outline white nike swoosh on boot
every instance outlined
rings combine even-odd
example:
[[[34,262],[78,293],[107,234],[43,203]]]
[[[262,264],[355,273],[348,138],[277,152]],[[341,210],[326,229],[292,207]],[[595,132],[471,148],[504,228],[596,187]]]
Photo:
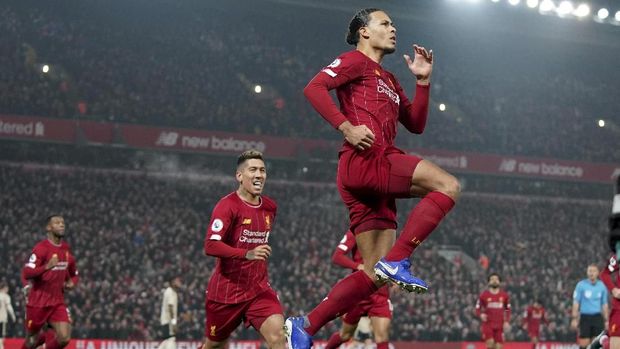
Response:
[[[380,262],[381,264],[388,272],[392,274],[396,274],[398,271],[398,266],[394,267],[390,267],[390,266],[383,262]]]

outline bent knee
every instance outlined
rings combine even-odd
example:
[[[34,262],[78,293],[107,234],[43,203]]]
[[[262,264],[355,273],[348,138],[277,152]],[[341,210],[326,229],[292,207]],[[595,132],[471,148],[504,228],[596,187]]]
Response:
[[[461,184],[459,180],[453,175],[448,176],[442,181],[438,190],[451,198],[455,201],[459,198],[461,191]]]
[[[25,343],[28,348],[33,348],[37,341],[37,336],[35,335],[27,335],[25,341],[27,343]]]
[[[204,344],[203,347],[203,349],[223,349],[226,345],[226,341],[219,342],[215,342],[207,339]]]
[[[376,343],[388,342],[389,340],[389,336],[388,332],[384,331],[375,331],[374,334],[374,338]]]
[[[265,337],[265,341],[266,341],[269,348],[280,348],[284,346],[286,341],[285,339],[284,332],[282,331],[276,331],[266,336]]]
[[[340,336],[341,340],[344,342],[346,342],[350,340],[353,336],[353,332],[349,331],[341,331]]]
[[[68,345],[71,339],[71,336],[69,335],[57,335],[56,339],[58,343],[61,347],[64,347]]]

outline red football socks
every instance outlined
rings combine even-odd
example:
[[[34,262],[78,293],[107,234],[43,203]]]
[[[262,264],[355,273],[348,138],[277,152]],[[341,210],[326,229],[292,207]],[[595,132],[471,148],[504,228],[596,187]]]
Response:
[[[395,244],[384,258],[389,261],[398,261],[409,257],[412,253],[430,234],[435,229],[439,223],[454,206],[454,201],[448,196],[438,191],[434,191],[426,195],[415,207],[410,214],[404,227],[400,235]]]
[[[379,349],[388,349],[389,347],[389,342],[379,342],[381,343],[376,343],[376,348]]]
[[[342,340],[339,332],[336,332],[330,337],[324,349],[335,349],[339,347],[343,342]]]
[[[45,344],[45,349],[61,349],[64,347],[62,346],[61,346],[56,337],[48,337]]]
[[[53,340],[55,338],[56,334],[53,328],[48,328],[40,337],[39,341],[36,346],[35,348],[37,348],[45,343],[49,340]]]
[[[32,348],[27,347],[26,345],[26,341],[23,342],[21,349],[34,349],[38,348],[44,344],[47,340],[51,338],[51,339],[55,338],[55,332],[53,329],[49,328],[48,329],[39,333],[38,339],[37,341]]]
[[[358,271],[351,274],[338,282],[332,289],[326,298],[309,313],[307,317],[309,322],[309,326],[305,328],[306,332],[312,336],[316,334],[326,323],[345,313],[360,302],[368,297],[378,289],[372,280],[368,277],[364,271]]]

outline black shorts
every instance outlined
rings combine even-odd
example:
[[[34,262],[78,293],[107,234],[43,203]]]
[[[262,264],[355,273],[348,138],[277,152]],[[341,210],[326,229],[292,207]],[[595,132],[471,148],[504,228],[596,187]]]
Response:
[[[582,314],[580,317],[579,325],[579,329],[578,338],[594,338],[603,331],[604,327],[604,321],[602,315],[598,314],[592,315],[588,315]]]
[[[356,340],[360,342],[363,342],[367,340],[373,338],[372,333],[368,332],[360,331],[356,331],[354,338]]]
[[[6,322],[0,322],[0,338],[5,338],[7,335],[7,328],[8,323]]]
[[[164,324],[166,325],[160,325],[157,332],[157,339],[160,340],[165,340],[172,337],[175,337],[175,333],[173,331],[173,326],[169,324]]]

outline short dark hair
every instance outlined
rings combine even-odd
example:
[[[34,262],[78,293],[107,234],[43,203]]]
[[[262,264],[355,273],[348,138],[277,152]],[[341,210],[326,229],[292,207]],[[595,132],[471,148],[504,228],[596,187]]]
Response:
[[[497,273],[492,273],[488,275],[487,281],[490,281],[491,277],[496,276],[497,276],[500,282],[502,281],[501,276]]]
[[[45,221],[45,226],[49,225],[51,222],[53,218],[57,217],[64,218],[62,215],[58,214],[54,214],[47,216],[47,217]]]
[[[357,12],[351,20],[349,24],[348,31],[346,35],[346,42],[351,45],[357,45],[360,39],[359,30],[362,27],[367,26],[370,20],[370,14],[382,10],[377,8],[366,8]]]
[[[258,159],[264,161],[262,152],[252,149],[246,151],[239,155],[237,162],[237,166],[241,165],[243,163],[247,160],[252,159]]]

